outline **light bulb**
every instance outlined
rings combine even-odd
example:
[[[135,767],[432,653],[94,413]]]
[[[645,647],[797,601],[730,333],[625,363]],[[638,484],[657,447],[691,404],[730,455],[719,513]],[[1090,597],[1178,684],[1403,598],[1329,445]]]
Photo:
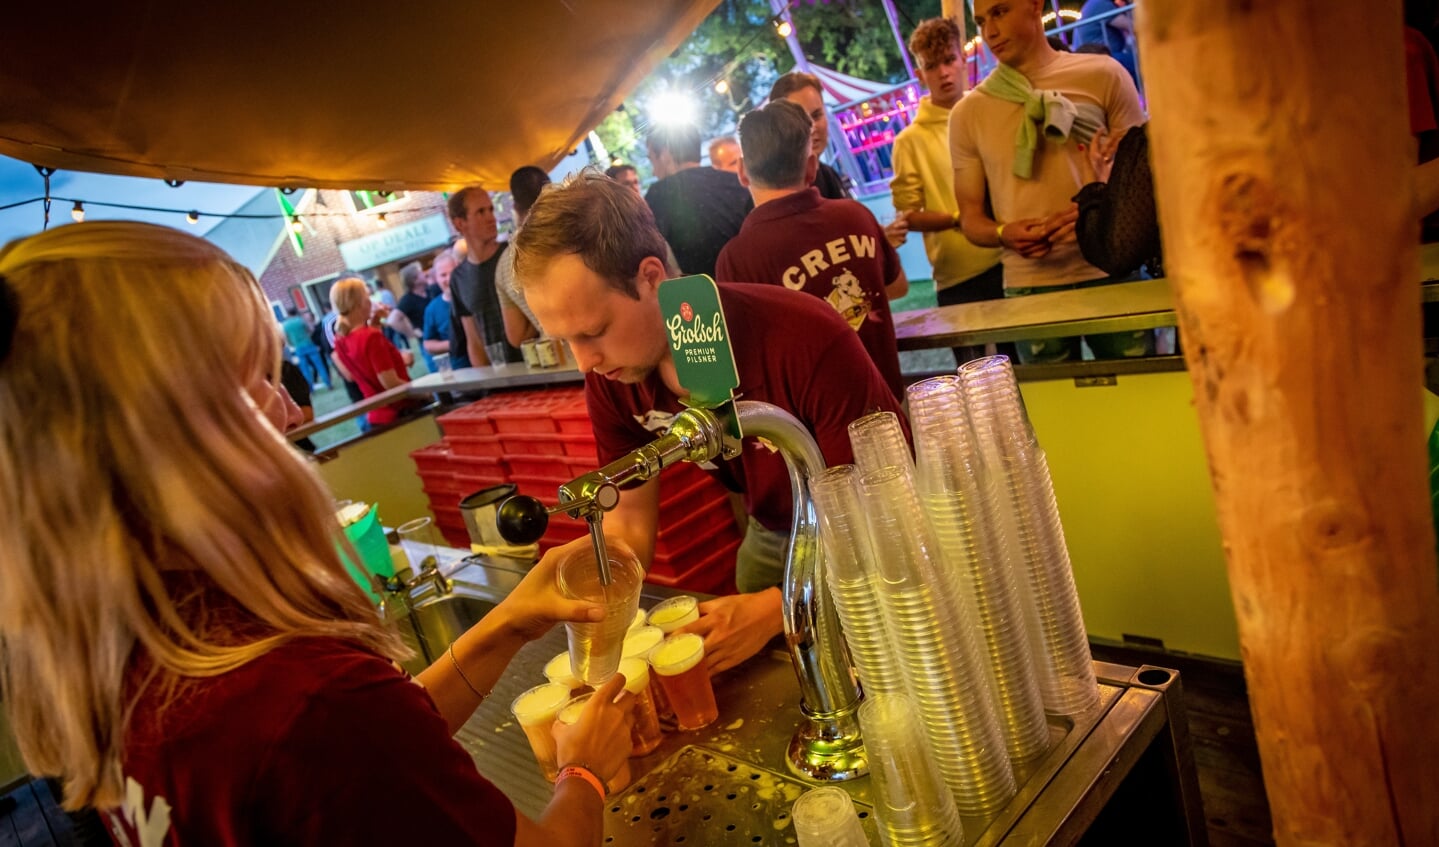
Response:
[[[722,95],[727,93],[729,90],[729,83],[724,79],[719,79],[714,86],[716,92]]]
[[[787,20],[781,20],[776,22],[776,31],[780,38],[788,38],[793,32],[793,25]]]
[[[200,216],[197,211],[192,211],[187,214],[186,218],[187,222],[193,225],[198,223]]]
[[[72,219],[76,222],[83,222],[85,218],[85,210],[82,201],[75,201],[71,211]]]
[[[388,225],[386,213],[382,212],[377,215],[377,224],[379,228],[386,228]]]
[[[296,215],[291,217],[290,226],[291,231],[296,234],[302,234],[304,227],[298,215]]]

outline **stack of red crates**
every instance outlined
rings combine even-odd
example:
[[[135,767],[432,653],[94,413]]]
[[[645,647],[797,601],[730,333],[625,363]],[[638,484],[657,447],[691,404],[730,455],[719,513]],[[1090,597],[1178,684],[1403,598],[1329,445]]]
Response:
[[[508,482],[549,506],[557,505],[559,486],[600,466],[582,388],[494,394],[440,417],[443,440],[411,453],[438,525],[448,544],[468,548],[469,540],[457,503],[466,496],[489,486]],[[648,582],[711,594],[733,593],[733,562],[741,539],[725,487],[694,466],[685,464],[667,469],[661,477],[659,526],[654,556]],[[561,513],[552,515],[540,544],[542,551],[586,535],[586,523]]]

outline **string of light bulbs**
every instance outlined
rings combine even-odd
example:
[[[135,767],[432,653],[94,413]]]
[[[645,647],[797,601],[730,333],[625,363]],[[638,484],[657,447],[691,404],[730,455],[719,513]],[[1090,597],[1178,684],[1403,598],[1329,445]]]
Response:
[[[202,217],[221,219],[288,220],[291,229],[298,232],[303,230],[303,219],[323,217],[353,217],[356,213],[340,211],[315,211],[290,215],[279,212],[273,213],[227,213],[89,200],[49,195],[34,197],[0,206],[0,212],[37,203],[45,204],[45,222],[48,226],[48,212],[51,202],[72,203],[71,216],[74,221],[82,223],[85,218],[86,206],[158,213],[184,215],[188,223],[195,226]],[[378,228],[388,227],[390,216],[443,210],[443,205],[430,204],[422,206],[372,213]]]

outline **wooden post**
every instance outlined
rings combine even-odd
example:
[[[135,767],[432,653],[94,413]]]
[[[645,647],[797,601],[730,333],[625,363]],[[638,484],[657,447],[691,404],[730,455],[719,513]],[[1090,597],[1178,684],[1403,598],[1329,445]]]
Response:
[[[967,92],[971,85],[968,64],[968,57],[964,51],[964,46],[969,38],[966,27],[966,20],[964,4],[967,0],[941,0],[941,16],[953,19],[958,28],[960,36],[960,58],[965,61],[965,71],[961,76],[960,83],[962,90]]]
[[[1411,176],[1399,0],[1324,4],[1320,15],[1307,0],[1151,0],[1138,4],[1143,70],[1150,97],[1152,146],[1167,268],[1176,291],[1183,343],[1211,468],[1266,784],[1279,845],[1439,844],[1439,581],[1427,494],[1420,398],[1422,372],[1417,227],[1408,202]]]

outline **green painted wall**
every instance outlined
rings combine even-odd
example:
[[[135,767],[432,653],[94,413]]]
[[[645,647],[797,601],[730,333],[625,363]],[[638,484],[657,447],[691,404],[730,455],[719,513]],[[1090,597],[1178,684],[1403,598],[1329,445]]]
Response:
[[[1116,640],[1127,634],[1161,639],[1167,649],[1238,660],[1238,637],[1204,450],[1201,442],[1188,374],[1180,372],[1118,376],[1117,385],[1079,388],[1070,380],[1022,383],[1022,391],[1031,420],[1048,457],[1088,632],[1094,637]]]

